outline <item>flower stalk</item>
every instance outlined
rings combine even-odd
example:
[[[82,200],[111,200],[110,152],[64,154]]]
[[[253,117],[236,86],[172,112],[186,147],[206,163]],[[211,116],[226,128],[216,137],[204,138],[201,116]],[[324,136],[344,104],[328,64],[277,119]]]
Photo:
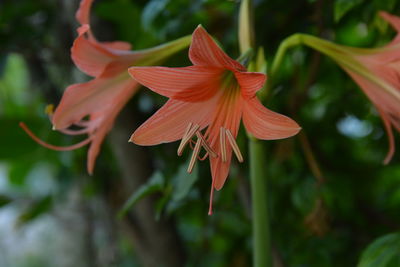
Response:
[[[256,267],[263,266],[268,267],[272,266],[270,247],[270,240],[269,217],[267,203],[268,193],[266,185],[266,177],[264,172],[265,168],[265,152],[263,148],[262,143],[249,134],[248,136],[249,140],[250,168],[251,199],[252,201],[252,218],[253,266]],[[239,46],[243,57],[255,48],[255,41],[252,12],[252,4],[251,0],[243,0],[240,7],[239,20]],[[251,67],[252,71],[263,71],[257,68],[257,62],[247,62]]]
[[[253,218],[252,222],[253,236],[253,267],[265,266],[268,267],[272,266],[270,239],[270,230],[268,206],[268,197],[267,182],[265,172],[265,151],[262,143],[257,139],[250,137],[249,143],[250,165],[250,174],[252,205],[252,214]]]

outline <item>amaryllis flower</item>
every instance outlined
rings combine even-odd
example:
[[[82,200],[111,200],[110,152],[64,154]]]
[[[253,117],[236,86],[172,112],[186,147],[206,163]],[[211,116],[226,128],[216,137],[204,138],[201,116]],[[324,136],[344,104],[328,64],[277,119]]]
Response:
[[[138,51],[130,51],[131,45],[125,42],[101,42],[97,41],[90,29],[89,19],[91,7],[93,0],[82,0],[75,16],[81,25],[78,29],[78,36],[71,49],[71,56],[75,64],[84,72],[95,78],[88,82],[71,85],[65,91],[60,103],[51,117],[53,129],[69,135],[76,135],[87,134],[88,138],[77,144],[67,147],[60,147],[47,144],[36,137],[25,125],[21,125],[31,137],[46,147],[57,150],[71,150],[81,147],[90,143],[87,165],[88,172],[91,174],[103,140],[112,127],[116,117],[127,102],[135,93],[139,87],[138,83],[129,77],[127,70],[129,66],[138,65],[152,65],[160,62],[170,55],[188,46],[190,38],[184,37],[175,41],[154,48]]]
[[[394,27],[398,33],[392,42],[383,47],[374,49],[362,49],[346,47],[341,46],[340,48],[346,56],[341,55],[335,57],[345,59],[338,62],[343,68],[355,81],[374,104],[382,119],[388,135],[389,143],[389,150],[384,161],[385,165],[390,161],[395,151],[395,147],[394,138],[392,130],[392,125],[400,132],[400,38],[400,18],[389,14],[385,12],[380,12],[380,15]]]
[[[391,159],[395,151],[395,144],[392,129],[392,125],[400,132],[400,43],[400,18],[389,14],[385,12],[380,12],[380,15],[394,27],[398,33],[392,42],[381,48],[368,50],[364,49],[357,51],[352,51],[354,56],[367,70],[371,72],[370,76],[377,76],[374,78],[369,77],[351,70],[344,66],[344,68],[357,83],[373,103],[380,114],[385,126],[388,135],[389,143],[389,151],[383,163],[388,163]]]
[[[297,123],[289,118],[271,111],[263,106],[257,98],[255,94],[263,85],[266,79],[265,75],[261,73],[247,72],[245,67],[225,54],[200,25],[193,33],[189,56],[193,66],[178,68],[156,67],[129,67],[129,72],[133,78],[153,91],[169,98],[166,104],[134,132],[130,141],[140,145],[153,145],[181,140],[178,150],[180,156],[186,146],[190,145],[193,149],[188,171],[191,172],[197,159],[203,160],[209,156],[212,176],[212,183],[210,205],[210,214],[213,189],[221,189],[228,175],[233,152],[240,163],[244,160],[236,141],[241,118],[247,131],[257,138],[267,140],[287,138],[296,134],[300,129]],[[206,155],[200,157],[200,151],[203,146]]]

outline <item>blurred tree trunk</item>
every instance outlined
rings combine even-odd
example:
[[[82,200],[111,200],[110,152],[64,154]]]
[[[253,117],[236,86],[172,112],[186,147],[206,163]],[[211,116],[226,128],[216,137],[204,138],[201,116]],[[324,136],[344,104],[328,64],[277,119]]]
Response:
[[[175,227],[173,219],[163,217],[156,221],[155,216],[155,208],[157,201],[157,196],[152,195],[138,202],[132,211],[128,214],[124,220],[125,227],[131,235],[138,255],[145,266],[183,266],[185,259],[183,248]],[[120,195],[116,196],[117,201],[115,207],[118,211],[130,195],[138,189],[141,185],[145,183],[152,173],[153,170],[150,156],[147,149],[127,142],[133,130],[137,127],[138,123],[134,116],[135,112],[128,106],[122,113],[115,124],[110,136],[110,140],[122,173],[122,182],[117,185]]]

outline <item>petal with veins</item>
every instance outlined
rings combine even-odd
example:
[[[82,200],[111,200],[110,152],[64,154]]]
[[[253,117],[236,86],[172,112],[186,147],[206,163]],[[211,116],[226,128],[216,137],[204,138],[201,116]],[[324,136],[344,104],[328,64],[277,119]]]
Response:
[[[126,74],[122,74],[113,78],[98,78],[85,83],[72,85],[67,88],[59,105],[56,109],[52,119],[55,129],[64,129],[75,123],[81,121],[86,116],[106,106],[113,106],[117,105],[119,100],[115,97],[123,91],[127,91],[129,96],[126,97],[131,97],[138,88],[138,84]]]
[[[263,86],[266,80],[266,76],[262,73],[250,72],[234,72],[236,78],[238,83],[239,83],[241,90],[241,94],[246,98],[250,98],[254,96],[258,90],[260,90]]]
[[[90,29],[89,25],[85,25],[78,28],[79,35],[75,41],[71,49],[71,55],[72,59],[78,68],[87,74],[91,76],[95,77],[101,74],[106,66],[113,60],[117,57],[95,41],[87,39],[85,35]]]
[[[221,75],[224,71],[217,68],[198,66],[190,66],[188,67],[178,68],[156,67],[131,67],[129,70],[130,75],[140,83],[155,92],[164,96],[178,100],[190,102],[204,101],[214,96],[218,91],[221,86]]]
[[[201,129],[208,125],[210,120],[210,115],[214,108],[217,98],[215,97],[205,102],[193,103],[171,99],[151,117],[136,130],[129,140],[139,145],[156,145],[156,144],[172,142],[181,139],[189,123],[200,125],[200,129]]]
[[[259,139],[268,140],[282,139],[285,138],[290,137],[298,133],[301,129],[297,123],[291,119],[285,116],[272,111],[263,106],[258,99],[254,97],[255,98],[245,101],[243,112],[243,121],[247,131]]]
[[[245,70],[244,66],[227,56],[225,52],[220,48],[202,26],[198,26],[194,32],[192,36],[192,43],[189,50],[189,57],[191,61],[194,65],[197,65],[213,67],[226,68],[232,70]]]

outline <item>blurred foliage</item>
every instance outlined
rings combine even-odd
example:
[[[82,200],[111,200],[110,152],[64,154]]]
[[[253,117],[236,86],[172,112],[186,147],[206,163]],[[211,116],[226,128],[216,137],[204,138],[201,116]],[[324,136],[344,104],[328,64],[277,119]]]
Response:
[[[268,182],[274,257],[285,266],[383,266],[399,266],[400,184],[400,156],[398,152],[388,166],[383,166],[382,162],[388,147],[385,131],[376,111],[354,82],[334,63],[310,50],[299,47],[291,51],[286,57],[271,92],[267,107],[296,119],[302,127],[305,138],[296,137],[288,140],[264,142],[269,159],[265,171]],[[65,86],[76,80],[76,71],[63,72],[72,65],[66,52],[56,53],[59,49],[55,32],[61,32],[61,19],[75,20],[72,14],[60,12],[57,1],[3,0],[0,5],[0,169],[5,172],[0,188],[0,208],[16,205],[20,213],[18,220],[19,225],[31,222],[44,214],[57,212],[57,204],[66,201],[68,195],[78,184],[86,201],[102,197],[111,179],[119,180],[120,172],[111,149],[106,144],[103,148],[93,177],[86,178],[85,149],[69,152],[48,151],[30,140],[18,127],[18,121],[24,121],[43,139],[51,143],[65,145],[78,141],[78,137],[74,138],[53,132],[44,110],[47,104],[57,102]],[[207,216],[210,182],[209,165],[208,161],[200,163],[191,175],[185,173],[188,155],[176,158],[176,143],[149,148],[156,168],[151,178],[120,207],[122,214],[151,194],[161,195],[153,217],[173,217],[185,245],[188,266],[248,266],[251,258],[251,221],[248,179],[248,163],[233,164],[230,176],[222,191],[216,193],[214,201],[214,216]],[[264,47],[267,61],[271,61],[280,42],[289,35],[298,32],[310,33],[346,45],[364,47],[376,47],[389,43],[395,32],[376,15],[380,9],[400,15],[400,2],[395,0],[299,0],[255,0],[256,44]],[[190,33],[200,23],[218,39],[227,52],[234,58],[239,56],[236,31],[238,3],[234,1],[212,0],[191,1],[177,0],[98,0],[94,7],[95,34],[101,40],[123,40],[131,42],[135,49],[150,47]],[[166,100],[143,89],[138,97],[131,102],[139,106],[143,120],[152,114]],[[119,237],[119,266],[132,266],[136,261],[132,259],[133,249],[123,237]],[[171,59],[166,65],[185,66],[190,64],[184,52]],[[37,83],[36,78],[41,67],[51,82],[49,86]],[[238,143],[247,158],[247,146],[244,130],[241,128]],[[74,36],[62,36],[63,46],[70,47]],[[48,65],[42,66],[35,64],[37,58],[50,61]],[[321,172],[321,181],[312,169],[314,163]],[[309,149],[314,157],[314,162],[307,157],[305,148]]]

